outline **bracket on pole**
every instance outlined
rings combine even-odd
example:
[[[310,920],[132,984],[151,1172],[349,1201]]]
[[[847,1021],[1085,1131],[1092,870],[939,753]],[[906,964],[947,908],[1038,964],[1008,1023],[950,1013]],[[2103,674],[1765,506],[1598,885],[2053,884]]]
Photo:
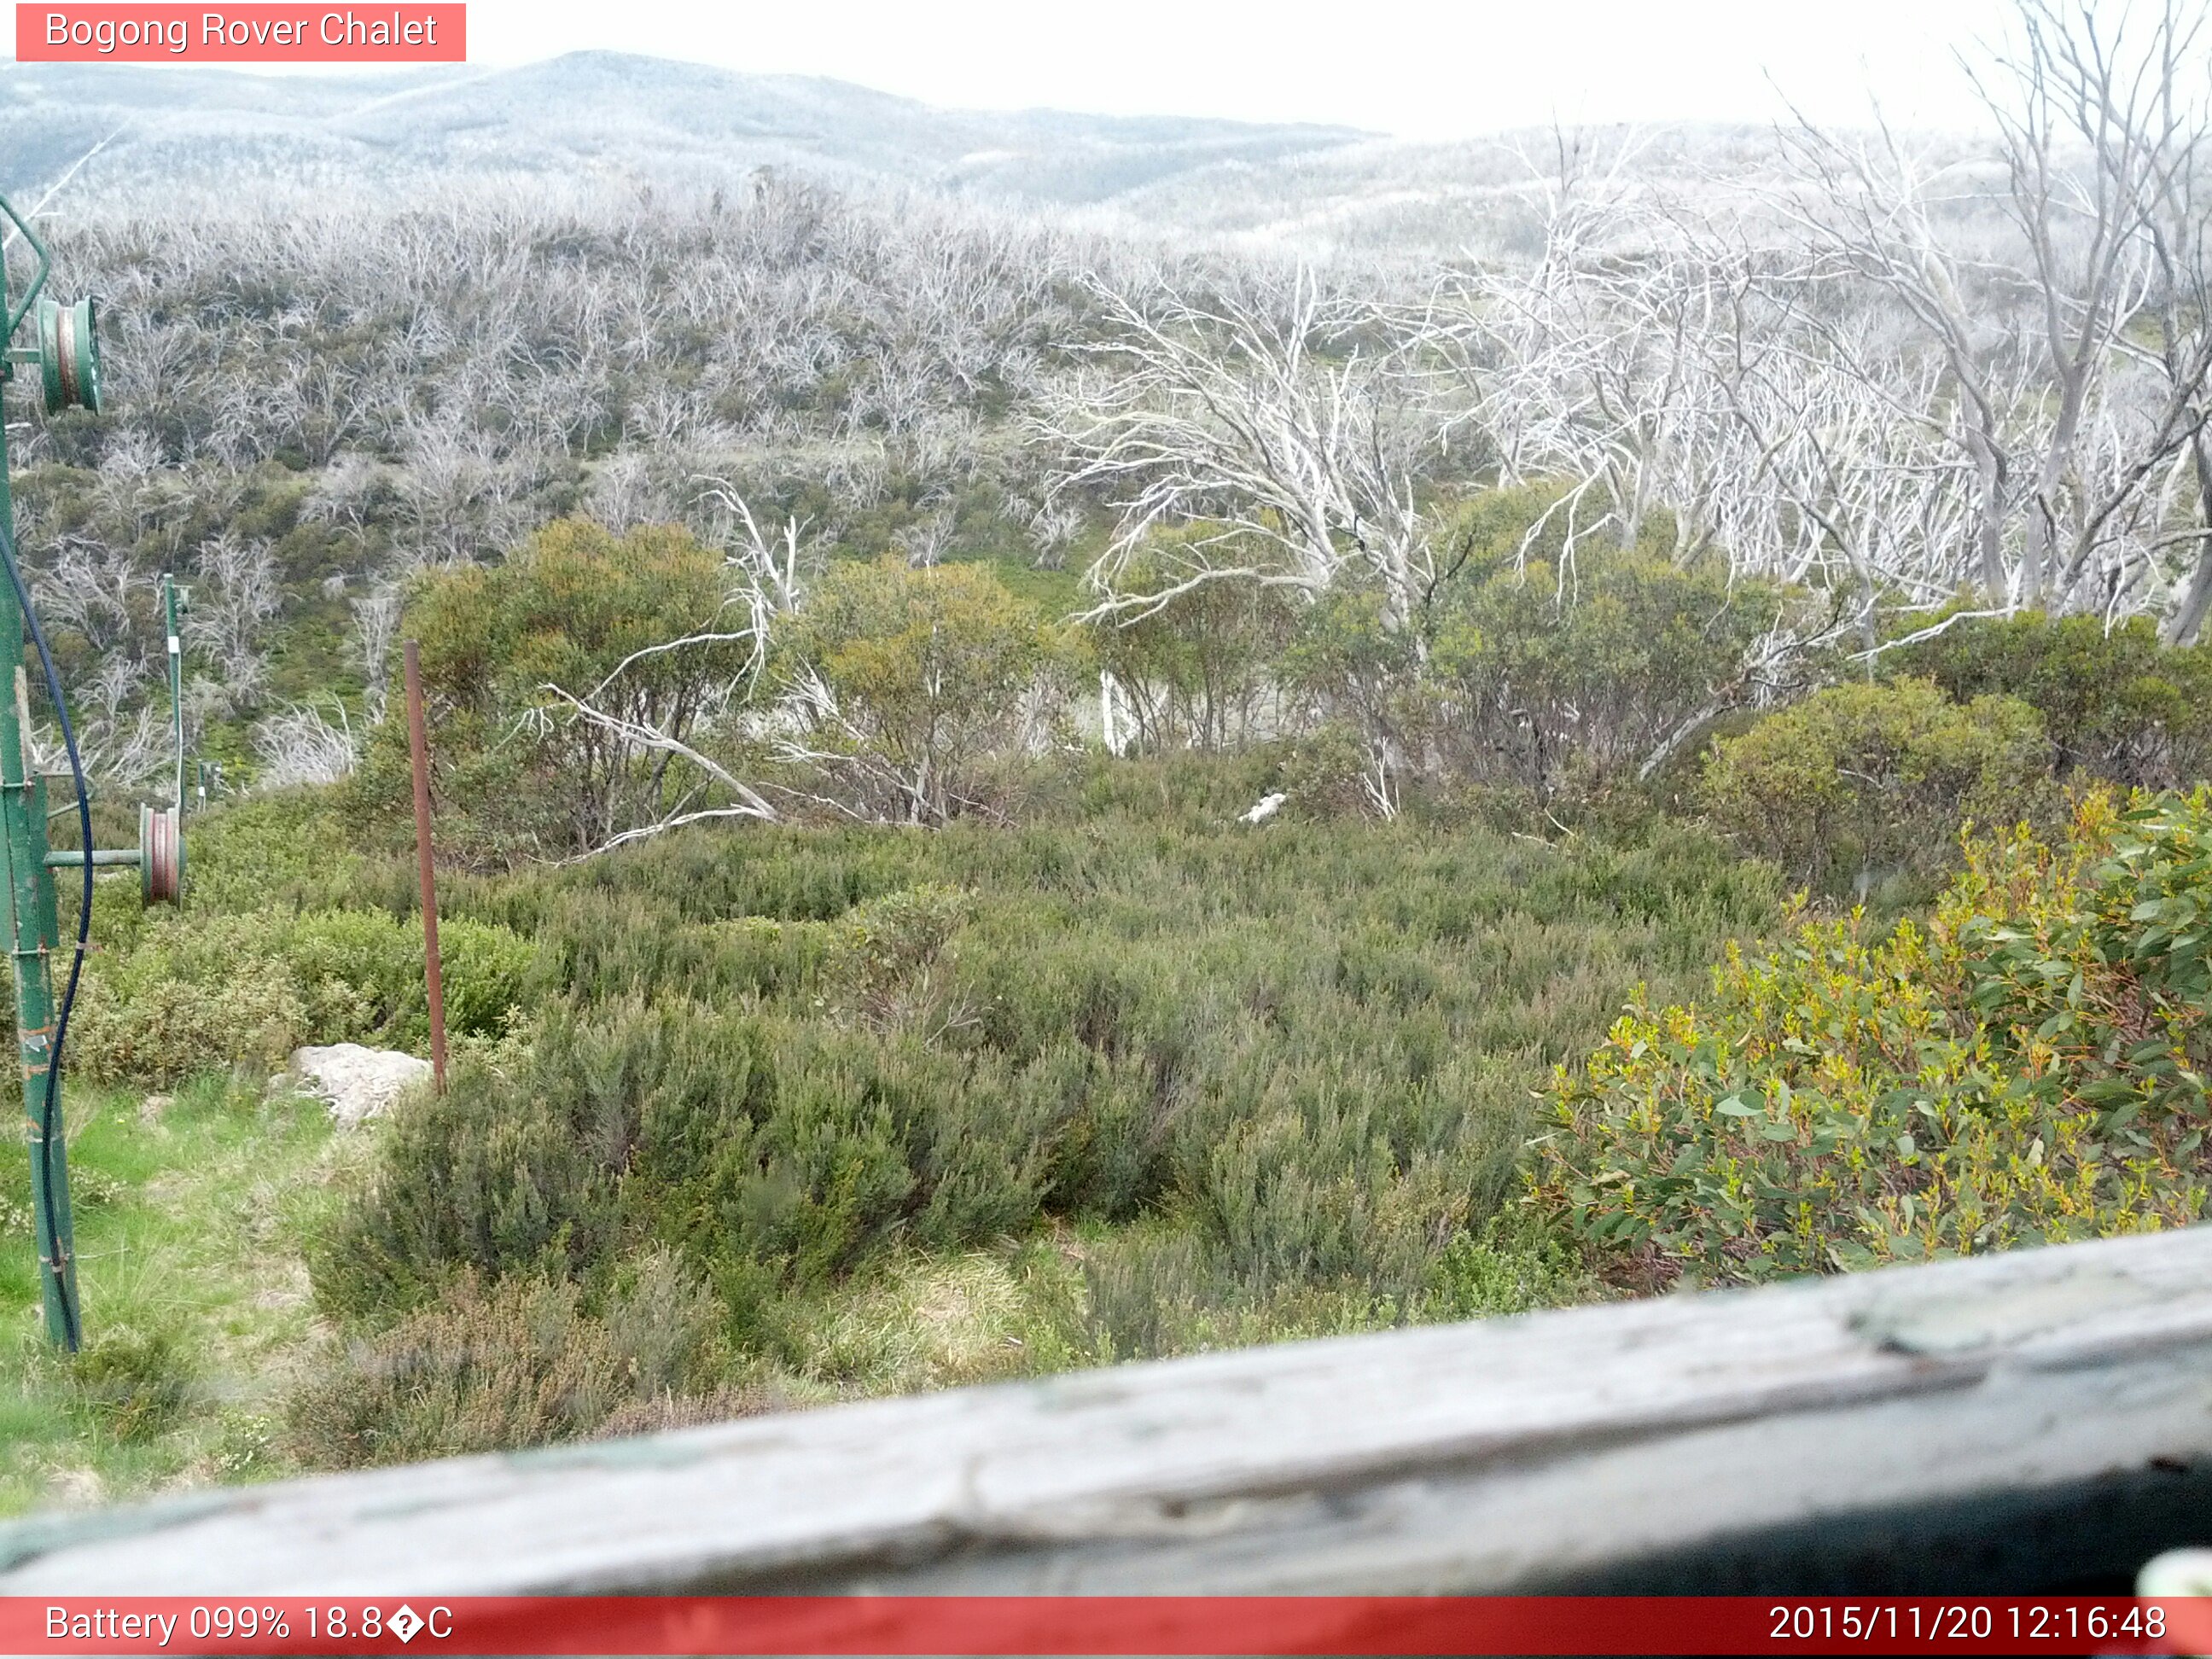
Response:
[[[82,848],[54,852],[48,842],[47,780],[33,771],[29,748],[26,628],[40,641],[16,553],[4,421],[0,419],[0,547],[9,580],[0,583],[0,850],[4,850],[5,916],[15,998],[22,1097],[32,1158],[33,1214],[46,1333],[57,1345],[74,1351],[82,1335],[67,1176],[67,1146],[56,1071],[68,1010],[55,1005],[52,961],[62,946],[54,872],[71,869],[86,880],[94,867],[135,864],[146,902],[177,902],[182,890],[182,730],[174,586],[165,583],[165,611],[172,639],[171,685],[179,745],[176,794],[168,807],[141,807],[140,847],[122,852]],[[31,251],[35,267],[19,296],[11,289],[5,240],[0,248],[0,386],[14,381],[17,366],[37,366],[45,410],[52,416],[76,407],[96,413],[101,405],[96,303],[89,297],[66,305],[44,295],[52,258],[26,218],[0,196],[0,216]],[[82,823],[90,822],[73,744],[70,781]],[[35,349],[14,345],[18,329],[34,317]],[[41,643],[40,661],[53,697],[62,694]]]

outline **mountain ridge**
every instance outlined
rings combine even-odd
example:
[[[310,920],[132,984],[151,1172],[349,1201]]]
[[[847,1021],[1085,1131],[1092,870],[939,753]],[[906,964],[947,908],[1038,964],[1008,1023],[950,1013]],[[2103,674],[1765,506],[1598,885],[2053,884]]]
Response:
[[[1227,160],[1267,163],[1373,138],[1354,129],[1312,124],[1256,125],[1204,117],[1108,116],[1035,108],[1005,111],[951,110],[826,76],[756,74],[635,54],[595,50],[493,70],[477,65],[329,76],[261,76],[203,66],[0,63],[0,189],[33,195],[98,146],[79,176],[83,188],[323,184],[349,173],[371,188],[433,175],[620,171],[647,176],[718,175],[784,164],[1007,200],[1084,207]]]

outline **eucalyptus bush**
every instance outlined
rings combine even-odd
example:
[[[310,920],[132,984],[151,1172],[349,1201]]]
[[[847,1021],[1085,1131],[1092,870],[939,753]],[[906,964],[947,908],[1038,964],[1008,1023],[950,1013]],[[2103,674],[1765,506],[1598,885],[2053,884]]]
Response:
[[[1302,604],[1285,588],[1236,581],[1202,582],[1149,608],[1098,619],[1088,632],[1099,666],[1116,677],[1140,747],[1155,754],[1181,746],[1219,752],[1253,740],[1281,716],[1275,672],[1277,659],[1299,625]],[[1219,541],[1237,535],[1229,526],[1203,523],[1152,532],[1146,552],[1133,562],[1127,580],[1134,588],[1166,590],[1174,586],[1162,552],[1195,541]]]
[[[914,569],[894,555],[872,562],[840,562],[823,577],[785,633],[778,652],[780,671],[799,690],[790,706],[805,713],[805,731],[792,743],[834,779],[838,790],[864,811],[893,820],[935,824],[988,804],[988,773],[994,763],[1021,755],[1050,722],[1052,708],[1037,696],[1065,659],[1066,644],[1058,630],[981,566],[954,563]]]
[[[1440,599],[1429,673],[1447,695],[1450,715],[1442,735],[1457,769],[1468,776],[1520,785],[1544,793],[1588,789],[1655,772],[1728,711],[1808,680],[1817,666],[1809,659],[1791,664],[1789,685],[1764,684],[1748,666],[1761,638],[1789,617],[1794,598],[1777,582],[1735,580],[1716,567],[1681,568],[1664,554],[1641,549],[1583,550],[1570,563],[1505,562],[1461,580]]]
[[[2112,625],[2097,614],[2054,616],[2027,611],[2011,617],[1965,617],[1936,635],[1895,653],[1892,665],[1899,672],[1925,677],[1960,702],[1995,693],[2019,699],[2039,712],[2052,745],[2054,766],[2062,776],[2080,774],[2128,787],[2187,787],[2212,771],[2212,647],[2164,646],[2150,617],[2138,617]]]
[[[431,750],[442,850],[482,866],[587,851],[640,818],[654,818],[696,778],[688,763],[618,738],[602,725],[579,717],[561,693],[585,700],[609,715],[684,741],[741,690],[753,647],[742,636],[750,617],[732,604],[722,559],[678,526],[639,526],[618,536],[593,523],[568,519],[545,526],[499,565],[438,569],[418,576],[409,595],[404,627],[419,638],[424,692],[437,736]],[[395,714],[375,726],[348,795],[366,813],[400,824],[411,807],[407,726]]]
[[[1961,820],[2009,822],[2045,811],[2056,793],[2050,787],[2051,750],[2035,710],[2013,698],[1992,694],[1960,705],[1928,681],[1906,679],[1890,684],[1851,683],[1821,690],[1714,744],[1698,778],[1695,797],[1717,823],[1747,849],[1776,861],[1796,880],[1832,890],[1856,881],[1863,891],[1887,875],[1903,872],[1925,876],[1952,866]]]
[[[1863,915],[1802,922],[1787,945],[1759,956],[1731,949],[1704,1005],[1634,1003],[1587,1063],[1556,1073],[1548,1131],[1534,1143],[1532,1200],[1562,1218],[1615,1279],[1632,1284],[1756,1279],[2188,1224],[2203,1218],[2212,1181],[2205,1073],[2212,1054],[2212,791],[2116,805],[2103,793],[2085,799],[2063,836],[2048,842],[2019,829],[1968,839],[1961,871],[1926,919],[1871,938]]]

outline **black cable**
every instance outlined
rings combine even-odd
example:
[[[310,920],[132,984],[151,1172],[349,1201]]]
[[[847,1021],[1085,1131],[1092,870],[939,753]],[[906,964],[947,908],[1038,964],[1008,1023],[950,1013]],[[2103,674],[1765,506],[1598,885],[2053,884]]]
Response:
[[[40,1179],[42,1210],[47,1226],[46,1249],[63,1318],[66,1348],[74,1354],[82,1346],[78,1312],[70,1291],[55,1220],[53,1146],[58,1116],[58,1092],[64,1048],[88,939],[94,870],[90,855],[94,842],[88,785],[58,676],[17,561],[12,525],[0,521],[0,562],[4,563],[27,629],[38,653],[71,769],[82,835],[82,878],[79,921],[72,963],[51,1048],[40,1124]]]

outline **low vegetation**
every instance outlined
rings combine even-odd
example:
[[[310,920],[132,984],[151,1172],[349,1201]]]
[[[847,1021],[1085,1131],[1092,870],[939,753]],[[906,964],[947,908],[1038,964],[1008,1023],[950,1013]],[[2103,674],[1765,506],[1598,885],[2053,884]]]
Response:
[[[42,1334],[28,1210],[30,1175],[21,1142],[0,1150],[0,1513],[58,1501],[84,1504],[153,1487],[255,1479],[296,1467],[283,1444],[288,1397],[314,1373],[320,1338],[303,1249],[326,1223],[339,1173],[357,1151],[335,1140],[322,1106],[229,1077],[210,1073],[171,1093],[70,1090],[70,1175],[88,1342],[73,1362],[57,1357]]]
[[[2052,750],[2038,711],[2015,697],[1995,692],[1956,702],[1929,682],[1907,678],[1887,684],[1854,683],[1827,688],[1715,744],[1696,784],[1696,797],[1714,822],[1745,848],[1776,861],[1792,879],[1826,891],[1866,892],[1885,882],[1942,873],[1957,860],[1957,828],[1966,819],[2001,823],[2043,813],[2057,794],[2051,775]]]
[[[524,1034],[465,1063],[444,1099],[415,1101],[385,1127],[375,1174],[315,1257],[321,1305],[364,1335],[354,1364],[376,1375],[466,1322],[485,1285],[522,1277],[590,1331],[622,1319],[620,1283],[647,1261],[702,1292],[723,1357],[670,1389],[794,1391],[906,1386],[1518,1305],[1571,1293],[1574,1273],[1534,1242],[1495,1231],[1543,1074],[1587,1045],[1630,982],[1656,971],[1684,983],[1723,939],[1765,927],[1776,902],[1771,880],[1700,833],[1658,825],[1641,844],[1538,844],[1461,823],[1309,822],[1252,830],[1233,817],[1267,782],[1261,763],[1080,767],[1056,806],[1014,828],[965,821],[933,834],[853,827],[693,835],[569,872],[496,878],[467,888],[464,909],[538,941]],[[1003,1344],[957,1361],[872,1324],[927,1318],[915,1297],[1002,1328]],[[364,1443],[302,1424],[316,1455],[345,1459]],[[611,1416],[635,1402],[585,1390]],[[612,1337],[554,1345],[580,1355]]]
[[[298,1308],[287,1352],[317,1356],[261,1432],[278,1464],[383,1461],[1194,1348],[1525,1307],[1583,1294],[1581,1270],[1513,1218],[1514,1166],[1545,1073],[1593,1042],[1629,985],[1656,972],[1685,988],[1723,939],[1767,926],[1775,885],[1703,833],[1655,823],[1641,842],[1524,840],[1460,821],[1308,821],[1254,830],[1234,820],[1269,775],[1254,759],[1071,764],[1051,805],[1019,826],[697,830],[581,866],[458,880],[447,931],[531,944],[519,975],[505,947],[447,959],[459,1006],[511,996],[495,1034],[460,1035],[452,1091],[410,1100],[369,1132],[329,1206],[283,1237],[312,1263],[318,1338]],[[278,984],[346,987],[301,1002],[295,1036],[410,1038],[404,1000],[365,1029],[380,956],[316,957],[326,939],[382,939],[400,867],[378,851],[329,859],[330,805],[296,796],[229,809],[204,823],[204,895],[95,968],[96,999],[212,1032],[247,981],[159,974],[183,925],[257,942]],[[117,1285],[96,1199],[80,1231],[94,1328],[121,1334],[90,1388],[44,1371],[27,1323],[21,1364],[87,1422],[127,1419],[94,1462],[110,1482],[222,1472],[187,1453],[213,1432],[230,1356],[188,1319],[144,1313]],[[134,1146],[190,1121],[231,1146],[318,1121],[314,1108],[264,1103],[258,1085],[198,1083],[143,1126],[120,1095],[80,1140],[76,1163],[92,1192],[112,1167],[120,1206],[179,1205],[161,1267],[231,1246],[232,1205],[197,1209],[212,1162],[173,1199],[159,1165],[104,1160],[102,1133]],[[114,1041],[125,1018],[87,1025],[87,1070],[181,1064]],[[270,1182],[315,1183],[307,1166],[271,1155]],[[12,1296],[27,1322],[33,1288],[24,1249]]]
[[[1637,1002],[1585,1067],[1561,1069],[1554,1084],[1551,1131],[1538,1139],[1532,1199],[1566,1218],[1624,1284],[1754,1279],[2189,1224],[2203,1218],[2211,1186],[2205,1068],[2212,1046],[2212,794],[2116,806],[2105,793],[2090,795],[2051,846],[2021,830],[1969,838],[1964,868],[1920,924],[1909,920],[1878,936],[1862,914],[1802,923],[1783,946],[1755,957],[1732,949],[1703,1006]]]
[[[190,904],[149,915],[106,885],[76,1038],[78,1078],[174,1095],[93,1094],[77,1149],[91,1347],[62,1366],[35,1340],[27,1248],[13,1253],[21,1443],[5,1501],[534,1443],[1148,1356],[2190,1223],[2202,1215],[2208,798],[2127,791],[2148,765],[2191,766],[2181,704],[2198,653],[2029,622],[1955,624],[1960,662],[1929,643],[1765,713],[1714,711],[1698,654],[1712,626],[1770,627],[1791,594],[1718,589],[1642,553],[1585,561],[1580,609],[1543,600],[1549,567],[1481,568],[1439,599],[1425,654],[1375,631],[1348,600],[1282,613],[1206,601],[1123,634],[1054,624],[984,566],[841,561],[793,595],[766,650],[739,638],[661,653],[626,719],[678,746],[606,744],[605,726],[549,718],[697,606],[664,599],[714,569],[682,532],[556,526],[501,571],[432,577],[417,592],[439,744],[453,1083],[347,1136],[263,1079],[301,1042],[424,1042],[404,774],[389,720],[349,781],[240,800],[195,820]],[[1068,689],[1109,659],[1137,689],[1128,757],[1086,744]],[[757,779],[761,811],[681,823],[719,774]],[[2051,652],[2106,689],[2060,702]],[[652,831],[579,859],[625,819]]]

